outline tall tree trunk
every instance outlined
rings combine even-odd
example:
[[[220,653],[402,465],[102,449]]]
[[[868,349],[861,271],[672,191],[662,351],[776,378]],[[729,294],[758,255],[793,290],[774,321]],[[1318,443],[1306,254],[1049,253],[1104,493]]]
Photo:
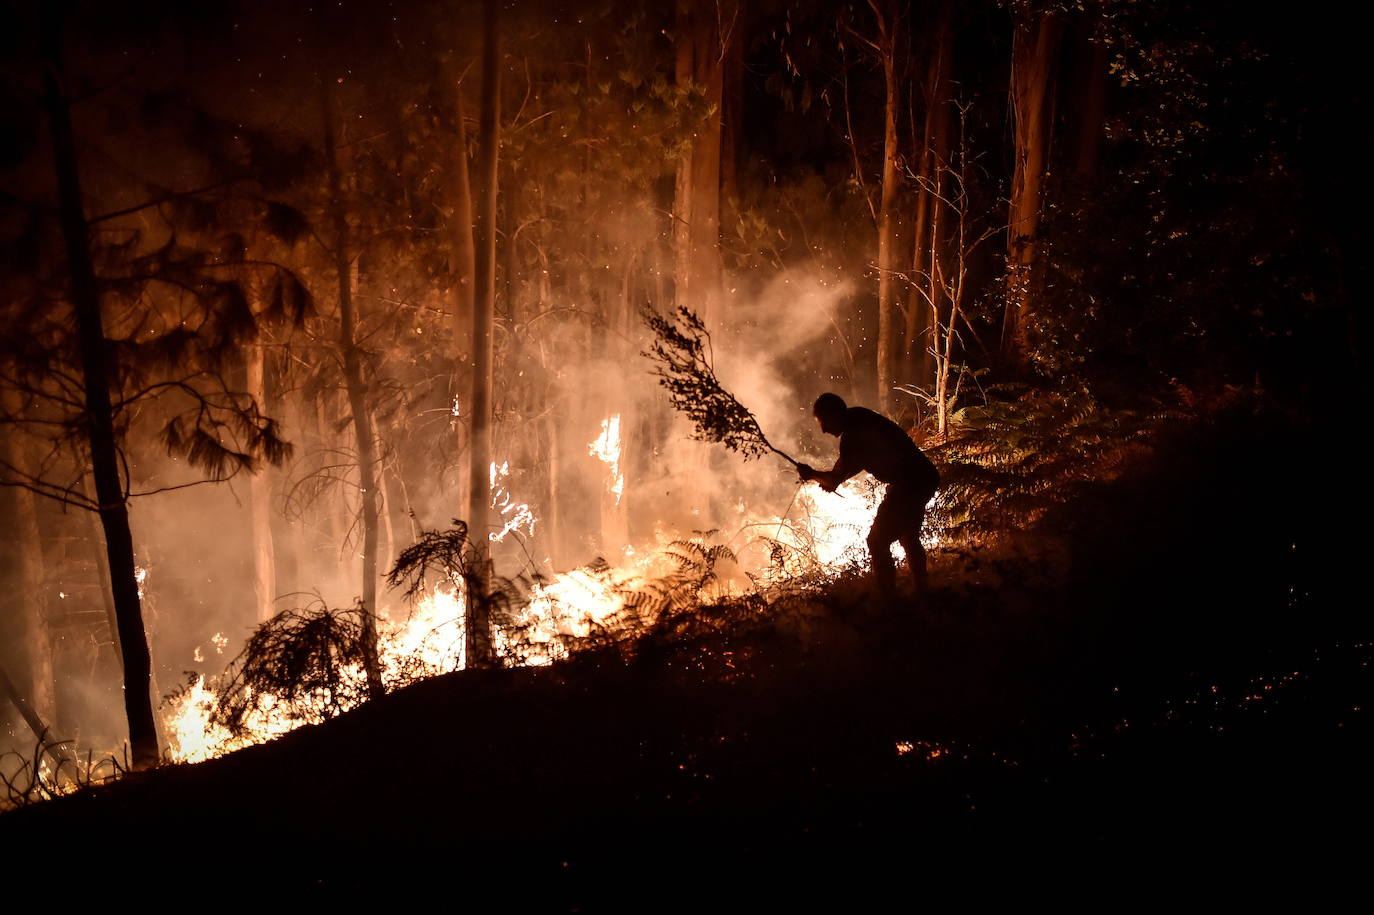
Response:
[[[90,545],[94,565],[100,582],[102,605],[105,614],[110,640],[110,648],[119,667],[123,670],[123,653],[120,645],[118,617],[113,598],[113,582],[111,578],[107,551],[101,549],[103,542],[103,531],[98,513],[85,513],[86,529],[85,538]],[[81,483],[84,496],[94,503],[96,499],[92,474],[82,474]]]
[[[271,480],[265,467],[250,475],[249,486],[250,519],[253,547],[254,588],[257,622],[262,623],[274,616],[277,591],[277,575],[271,519]],[[262,345],[249,346],[246,356],[247,390],[261,411],[268,412],[268,390],[266,353]]]
[[[63,77],[60,24],[55,4],[42,7],[44,49],[48,64],[44,74],[44,98],[51,132],[53,161],[59,190],[59,217],[67,254],[71,296],[77,321],[83,375],[86,433],[90,449],[98,505],[109,563],[124,673],[123,697],[128,724],[133,767],[140,769],[156,766],[160,756],[150,693],[151,660],[142,617],[126,494],[120,475],[120,458],[109,387],[115,376],[115,353],[104,335],[100,285],[94,271],[69,109],[60,81]]]
[[[545,528],[547,532],[548,554],[554,570],[563,568],[565,553],[561,506],[562,495],[559,489],[559,475],[561,471],[561,421],[555,411],[549,410],[545,417],[539,432],[544,437],[547,468],[547,499],[545,503]]]
[[[301,583],[305,581],[315,581],[313,559],[315,551],[304,511],[294,517],[294,506],[289,506],[279,518],[281,523],[280,533],[285,537],[287,545],[282,551],[282,567],[278,571],[280,581],[285,581],[285,586],[278,585],[283,593],[291,593],[303,590]],[[309,447],[307,423],[298,390],[291,381],[291,361],[289,350],[279,366],[278,380],[281,385],[278,397],[281,408],[284,427],[293,432],[301,446],[293,450],[293,455],[283,472],[284,479],[296,479],[303,471],[304,462],[300,459]]]
[[[896,348],[896,294],[897,222],[895,211],[899,178],[898,161],[897,117],[899,102],[899,91],[896,68],[898,13],[893,3],[869,0],[878,22],[878,49],[884,74],[885,92],[884,117],[884,145],[878,225],[878,328],[876,362],[876,407],[885,412],[890,408],[894,383],[894,360]]]
[[[56,701],[51,639],[47,613],[43,545],[34,493],[22,487],[12,487],[13,541],[18,564],[19,588],[16,596],[22,629],[22,639],[28,674],[26,694],[38,714],[46,721],[56,721]],[[0,456],[10,465],[26,470],[33,466],[18,435],[8,433],[0,436]],[[21,408],[21,400],[14,391],[6,391],[7,411],[15,415]]]
[[[936,343],[938,332],[937,287],[932,286],[930,278],[936,275],[940,245],[940,217],[942,205],[936,186],[949,155],[950,77],[952,66],[952,18],[949,6],[944,4],[937,21],[927,59],[927,69],[923,95],[924,113],[918,163],[921,178],[913,227],[912,286],[906,318],[905,339],[908,368],[920,385],[929,385],[934,381]]]
[[[368,389],[356,340],[354,293],[354,268],[335,132],[334,97],[328,82],[323,82],[321,92],[330,198],[329,208],[334,230],[334,251],[338,290],[340,329],[339,345],[343,361],[343,373],[353,424],[357,454],[363,535],[362,576],[361,588],[364,610],[364,664],[370,697],[376,699],[384,694],[377,649],[375,618],[377,603],[378,508],[374,435],[367,399]]]
[[[740,37],[729,41],[724,50],[721,108],[722,122],[720,178],[720,196],[729,213],[738,213],[738,160],[744,121],[744,39]]]
[[[491,442],[493,415],[493,328],[495,309],[495,287],[500,86],[499,0],[485,0],[483,10],[482,101],[479,130],[478,173],[481,189],[475,236],[475,288],[472,332],[474,365],[471,402],[471,444],[468,524],[484,582],[489,572],[489,531]],[[466,665],[478,667],[490,665],[492,653],[489,609],[483,596],[469,595],[466,605]]]
[[[1028,331],[1036,278],[1037,235],[1043,204],[1044,177],[1048,166],[1052,125],[1054,66],[1059,43],[1060,23],[1056,14],[1047,11],[1015,25],[1011,68],[1010,105],[1014,123],[1014,170],[1009,212],[1007,292],[1002,334],[1002,358],[1013,373],[1022,374],[1028,369],[1029,347]]]
[[[348,525],[340,519],[338,507],[343,499],[320,496],[314,499],[312,505],[314,521],[312,581],[328,581],[331,569],[337,570],[341,556],[341,547]],[[333,389],[327,388],[316,393],[309,419],[312,425],[315,454],[322,456],[329,454],[333,446],[333,441],[330,405],[333,399]]]
[[[676,38],[675,77],[679,86],[703,87],[710,112],[693,133],[689,151],[679,162],[676,175],[674,209],[675,283],[676,303],[694,309],[710,326],[718,309],[723,271],[719,246],[720,222],[722,122],[721,115],[726,57],[732,40],[736,4],[725,0],[715,5],[678,0],[676,10]]]
[[[475,247],[473,232],[473,205],[467,153],[467,137],[461,85],[454,83],[455,96],[456,142],[452,157],[453,173],[450,185],[450,231],[453,317],[452,326],[454,363],[457,367],[468,353],[474,321]],[[462,422],[455,422],[457,455],[464,455],[470,443],[470,429]],[[470,492],[467,476],[460,471],[458,477],[458,514],[464,514]],[[466,405],[460,403],[459,413],[470,411],[473,406],[470,400]]]

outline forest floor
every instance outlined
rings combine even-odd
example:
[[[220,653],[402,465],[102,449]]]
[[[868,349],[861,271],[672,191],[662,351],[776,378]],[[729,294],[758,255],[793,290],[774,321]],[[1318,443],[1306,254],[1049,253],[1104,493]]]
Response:
[[[833,892],[863,911],[871,899],[913,906],[953,891],[961,899],[1045,895],[1085,905],[1109,884],[1118,902],[1158,894],[1302,892],[1309,903],[1362,881],[1370,850],[1374,643],[1366,601],[1355,586],[1363,528],[1353,484],[1302,424],[1237,411],[1180,431],[1118,480],[1093,485],[996,549],[932,556],[933,593],[923,605],[874,603],[860,581],[843,581],[762,604],[708,606],[622,650],[602,648],[548,668],[463,672],[415,684],[330,722],[203,764],[172,766],[0,817],[0,842],[57,871],[135,865],[155,881],[219,886],[254,899],[266,885],[319,892],[444,890],[449,899],[493,897],[509,906],[559,909],[818,906]]]

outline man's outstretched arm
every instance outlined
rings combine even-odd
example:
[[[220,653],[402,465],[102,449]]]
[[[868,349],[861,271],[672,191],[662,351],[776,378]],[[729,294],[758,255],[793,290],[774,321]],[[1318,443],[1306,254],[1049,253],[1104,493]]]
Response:
[[[845,481],[859,472],[858,468],[849,469],[843,452],[840,458],[832,469],[828,471],[817,470],[805,464],[798,464],[798,471],[799,477],[803,482],[810,481],[816,481],[825,491],[833,492]]]

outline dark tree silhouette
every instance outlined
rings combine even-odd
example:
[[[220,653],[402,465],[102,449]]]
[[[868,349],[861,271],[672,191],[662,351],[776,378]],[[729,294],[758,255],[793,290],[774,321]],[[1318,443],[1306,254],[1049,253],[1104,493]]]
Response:
[[[0,383],[9,390],[0,418],[6,433],[43,445],[36,467],[7,460],[0,466],[0,481],[99,514],[107,554],[133,763],[138,769],[156,764],[160,754],[150,694],[151,665],[139,594],[128,501],[136,495],[124,444],[132,429],[154,421],[165,448],[204,474],[172,486],[222,480],[257,467],[257,461],[282,462],[291,448],[251,396],[231,388],[222,372],[227,360],[256,334],[259,321],[304,316],[311,299],[296,275],[275,264],[249,259],[241,236],[230,234],[211,242],[216,219],[213,192],[253,177],[246,167],[205,188],[184,192],[155,188],[141,201],[92,218],[82,179],[83,161],[71,114],[74,96],[63,52],[63,24],[58,7],[45,4],[40,15],[41,108],[46,117],[57,202],[11,201],[28,216],[28,229],[12,244],[31,253],[29,260],[7,256],[6,332],[0,340]],[[141,233],[119,222],[151,209],[172,225],[164,243],[150,250]],[[148,112],[166,113],[165,100],[145,99]],[[190,117],[199,130],[213,130],[216,125],[206,117]],[[178,223],[201,245],[179,240]],[[259,200],[259,216],[282,208]],[[92,494],[82,482],[88,474],[95,480]]]

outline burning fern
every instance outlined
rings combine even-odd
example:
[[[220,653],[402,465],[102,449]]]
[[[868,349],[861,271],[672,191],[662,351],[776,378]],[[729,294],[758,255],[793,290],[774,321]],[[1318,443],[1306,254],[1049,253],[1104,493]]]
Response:
[[[681,612],[700,606],[704,590],[719,578],[715,568],[720,561],[736,561],[735,554],[725,544],[714,544],[710,542],[718,532],[712,531],[694,531],[696,538],[673,540],[663,554],[675,567],[670,573],[647,582],[635,589],[622,591],[625,608],[637,614],[643,620],[650,620],[667,611]]]

